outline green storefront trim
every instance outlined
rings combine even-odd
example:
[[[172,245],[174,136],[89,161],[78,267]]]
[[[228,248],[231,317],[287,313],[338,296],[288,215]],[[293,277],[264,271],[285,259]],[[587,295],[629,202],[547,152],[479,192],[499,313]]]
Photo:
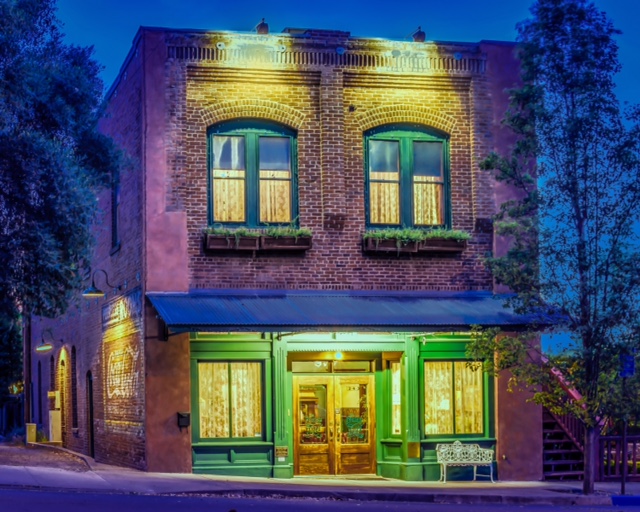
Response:
[[[337,333],[276,335],[254,333],[208,334],[197,333],[191,336],[192,453],[194,473],[289,478],[293,476],[294,447],[293,374],[290,361],[318,357],[331,357],[331,352],[349,353],[355,360],[359,352],[368,360],[375,359],[376,447],[377,474],[384,477],[412,481],[439,480],[440,468],[436,462],[435,447],[437,443],[459,440],[478,443],[484,447],[495,448],[494,381],[487,375],[483,375],[484,397],[483,433],[479,435],[424,436],[424,362],[429,360],[466,361],[467,334],[431,335],[362,333],[358,335]],[[216,440],[199,438],[198,361],[257,361],[263,364],[263,438],[259,440],[232,439]],[[401,435],[391,435],[391,372],[387,361],[401,361],[401,396],[402,424]],[[467,478],[467,468],[451,469],[448,479]]]

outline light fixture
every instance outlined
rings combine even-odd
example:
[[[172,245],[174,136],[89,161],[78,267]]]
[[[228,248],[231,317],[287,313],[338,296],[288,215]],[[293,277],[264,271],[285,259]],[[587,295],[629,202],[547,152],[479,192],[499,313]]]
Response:
[[[338,360],[338,361],[343,359],[343,353],[341,351],[337,351],[335,354],[335,359]]]
[[[262,18],[261,22],[257,25],[256,25],[255,29],[258,34],[268,34],[269,32],[269,27],[264,18]]]
[[[42,332],[41,338],[41,342],[35,349],[36,352],[41,353],[45,353],[51,351],[53,348],[53,344],[56,340],[54,339],[50,329],[48,329]],[[45,341],[44,333],[48,333],[51,341]],[[58,342],[63,343],[63,339],[59,339]]]
[[[416,42],[423,42],[425,41],[426,35],[424,31],[422,31],[420,26],[419,25],[417,29],[412,35],[413,41]]]
[[[101,298],[105,296],[105,292],[101,290],[95,286],[95,276],[97,272],[102,272],[105,276],[105,281],[108,287],[113,288],[120,290],[122,286],[115,286],[110,284],[108,280],[108,276],[105,270],[101,269],[96,269],[92,275],[92,281],[91,286],[82,292],[82,297],[87,299],[96,298]]]

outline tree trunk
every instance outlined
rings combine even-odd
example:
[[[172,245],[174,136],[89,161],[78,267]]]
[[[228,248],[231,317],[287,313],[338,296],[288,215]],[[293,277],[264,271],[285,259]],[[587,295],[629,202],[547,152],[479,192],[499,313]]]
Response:
[[[597,466],[598,442],[598,429],[594,426],[587,426],[585,434],[584,457],[583,494],[593,494],[595,489],[594,488]]]

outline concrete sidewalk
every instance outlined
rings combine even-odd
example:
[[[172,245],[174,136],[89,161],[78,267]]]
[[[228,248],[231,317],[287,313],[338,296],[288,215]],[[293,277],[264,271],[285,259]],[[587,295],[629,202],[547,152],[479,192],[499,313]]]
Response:
[[[276,479],[186,474],[151,473],[100,464],[85,456],[76,454],[86,462],[89,468],[87,472],[67,471],[55,468],[16,466],[0,466],[0,487],[19,487],[33,489],[45,489],[66,490],[77,492],[112,492],[161,495],[166,494],[202,494],[256,497],[267,496],[329,498],[339,499],[449,503],[537,504],[542,505],[610,505],[620,489],[620,483],[596,483],[597,494],[588,496],[580,495],[581,482],[554,483],[550,482],[449,482],[445,484],[436,482],[409,482],[376,478],[323,478],[300,477],[292,479]],[[628,483],[627,495],[640,495],[640,483]]]

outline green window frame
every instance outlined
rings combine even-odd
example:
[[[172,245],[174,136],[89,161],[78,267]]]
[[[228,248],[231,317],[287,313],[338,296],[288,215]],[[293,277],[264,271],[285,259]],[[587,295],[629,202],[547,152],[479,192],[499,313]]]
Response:
[[[261,361],[239,360],[228,361],[218,360],[201,360],[197,362],[197,375],[198,423],[197,427],[200,439],[217,440],[263,441],[265,437],[265,425],[264,366]]]
[[[451,228],[451,218],[449,138],[445,133],[419,125],[405,124],[379,126],[365,133],[365,167],[366,223],[368,227],[381,227]]]
[[[258,228],[274,225],[290,225],[298,218],[297,169],[297,135],[295,131],[276,123],[248,119],[225,122],[210,126],[207,132],[208,148],[208,221],[210,226],[219,225]]]

